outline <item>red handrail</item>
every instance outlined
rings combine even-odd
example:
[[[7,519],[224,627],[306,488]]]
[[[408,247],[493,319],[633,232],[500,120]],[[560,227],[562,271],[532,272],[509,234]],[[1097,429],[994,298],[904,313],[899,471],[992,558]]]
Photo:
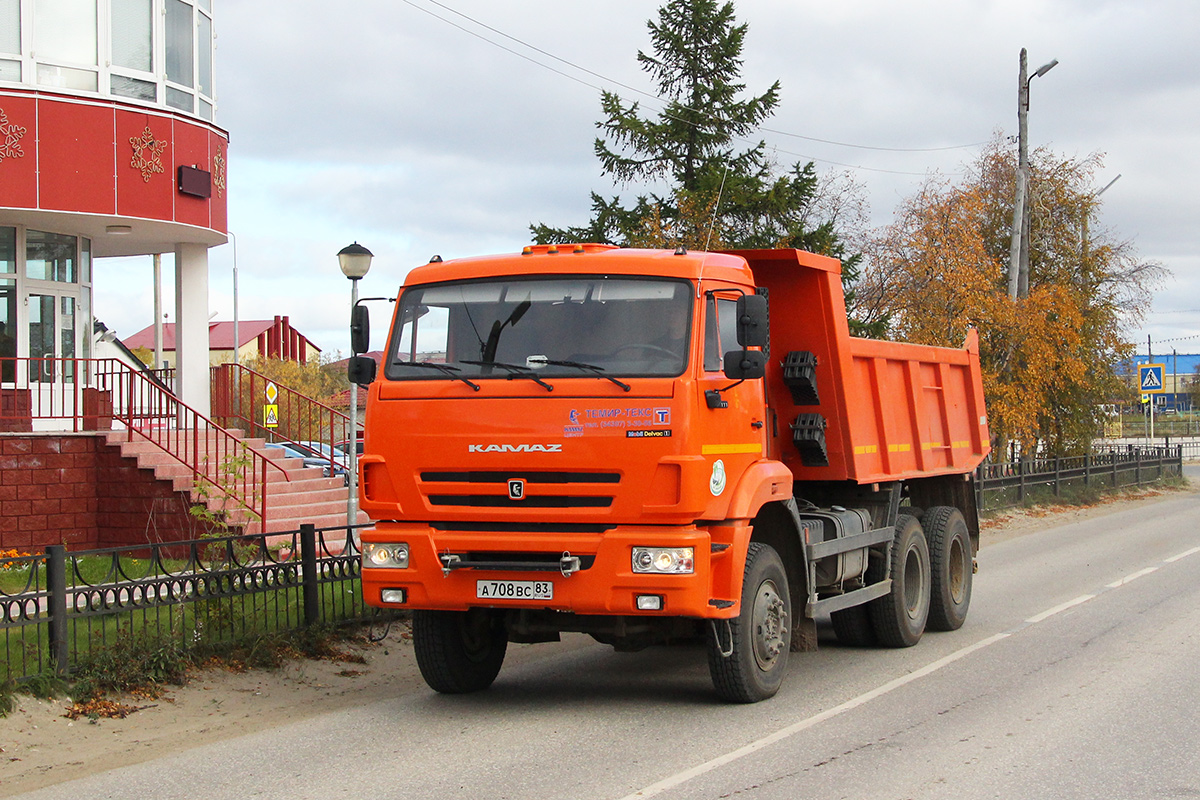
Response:
[[[242,364],[225,363],[214,367],[212,377],[212,416],[228,427],[244,429],[250,434],[283,444],[298,445],[328,463],[331,475],[348,466],[338,459],[336,448],[357,438],[349,436],[350,422],[348,415],[304,394]],[[275,387],[275,402],[268,402],[266,394],[269,383]],[[274,406],[273,424],[269,424],[264,414],[268,406]]]
[[[276,469],[289,481],[286,471],[266,456],[249,448],[237,435],[180,401],[162,380],[115,359],[49,358],[0,358],[0,430],[33,430],[35,420],[71,420],[71,431],[111,429],[115,422],[124,426],[128,442],[136,435],[150,442],[191,471],[194,489],[209,497],[219,497],[225,504],[221,511],[243,510],[255,517],[266,531],[268,468]]]

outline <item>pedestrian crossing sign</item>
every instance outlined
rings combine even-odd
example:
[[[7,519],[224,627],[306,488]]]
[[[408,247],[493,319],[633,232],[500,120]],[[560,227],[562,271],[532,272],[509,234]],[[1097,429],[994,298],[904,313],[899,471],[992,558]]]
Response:
[[[1165,364],[1144,364],[1139,366],[1139,391],[1144,394],[1165,393],[1164,372]]]

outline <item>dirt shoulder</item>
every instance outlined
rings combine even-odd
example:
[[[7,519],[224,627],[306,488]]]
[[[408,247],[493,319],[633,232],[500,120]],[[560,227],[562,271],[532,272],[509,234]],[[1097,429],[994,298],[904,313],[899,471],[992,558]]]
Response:
[[[407,622],[373,632],[380,641],[359,640],[345,644],[343,651],[362,660],[298,660],[272,671],[257,670],[238,672],[218,667],[195,671],[188,683],[154,699],[131,697],[114,699],[129,711],[122,719],[105,717],[70,719],[65,715],[72,704],[66,698],[46,702],[21,695],[18,708],[6,718],[0,718],[0,797],[7,797],[110,769],[153,759],[201,745],[273,727],[285,719],[291,722],[361,704],[369,700],[419,690],[423,685],[415,661]],[[983,521],[982,546],[1124,509],[1155,503],[1194,489],[1156,490],[1117,496],[1089,507],[1043,508],[1006,512]],[[515,658],[533,657],[519,650]]]

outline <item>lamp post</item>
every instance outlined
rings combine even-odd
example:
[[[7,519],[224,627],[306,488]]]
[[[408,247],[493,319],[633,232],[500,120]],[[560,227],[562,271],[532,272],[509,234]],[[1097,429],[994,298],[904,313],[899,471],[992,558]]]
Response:
[[[233,245],[233,268],[232,272],[233,304],[233,363],[237,366],[240,362],[239,354],[240,348],[238,285],[237,240],[235,234],[231,231],[227,231]]]
[[[350,410],[349,463],[348,467],[349,483],[349,493],[347,507],[347,528],[357,523],[358,501],[357,493],[358,393],[358,385],[350,385]],[[338,258],[341,271],[351,282],[351,314],[358,303],[358,283],[369,271],[373,254],[366,248],[355,242],[339,251]]]
[[[1018,159],[1017,180],[1012,227],[1008,281],[1008,290],[1011,298],[1028,295],[1028,236],[1029,212],[1026,201],[1029,178],[1027,117],[1029,106],[1029,90],[1032,79],[1046,74],[1058,63],[1056,59],[1042,66],[1029,77],[1027,73],[1027,51],[1022,47],[1019,64],[1018,113]]]

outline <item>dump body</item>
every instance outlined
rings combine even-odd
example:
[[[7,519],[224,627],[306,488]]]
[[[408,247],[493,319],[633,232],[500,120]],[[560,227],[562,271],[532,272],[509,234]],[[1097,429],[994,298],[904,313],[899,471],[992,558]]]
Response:
[[[785,463],[799,481],[849,480],[862,484],[971,472],[989,452],[989,438],[983,397],[977,337],[971,329],[964,350],[850,337],[838,260],[795,250],[743,251],[758,285],[769,290],[771,313],[771,357],[768,361],[767,390],[770,404],[789,427],[803,414],[819,416],[827,464],[820,464],[820,457],[807,459],[787,436],[776,439],[769,455]],[[794,392],[785,382],[784,365],[788,352],[813,353],[815,380],[810,391]]]

